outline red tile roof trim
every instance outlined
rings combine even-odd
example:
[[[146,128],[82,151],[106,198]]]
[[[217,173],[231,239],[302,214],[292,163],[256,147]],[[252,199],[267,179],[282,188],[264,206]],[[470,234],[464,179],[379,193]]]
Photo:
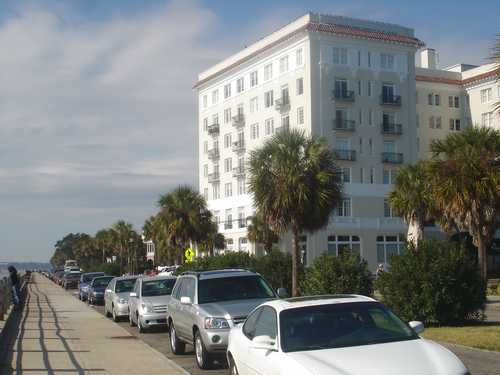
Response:
[[[198,81],[193,88],[196,88],[216,77],[251,59],[264,51],[274,47],[284,41],[305,30],[314,31],[325,32],[368,39],[374,39],[389,42],[407,44],[419,48],[423,47],[425,43],[416,38],[399,35],[363,29],[340,25],[335,25],[322,23],[310,22],[308,24],[266,46],[226,67],[202,80]]]
[[[416,75],[416,81],[420,81],[437,83],[441,83],[453,85],[461,85],[463,81],[459,80],[449,79],[440,77],[436,77],[420,75]]]
[[[487,78],[495,76],[497,76],[499,73],[497,69],[495,69],[485,73],[475,76],[469,78],[462,81],[462,84],[468,84],[477,81]]]

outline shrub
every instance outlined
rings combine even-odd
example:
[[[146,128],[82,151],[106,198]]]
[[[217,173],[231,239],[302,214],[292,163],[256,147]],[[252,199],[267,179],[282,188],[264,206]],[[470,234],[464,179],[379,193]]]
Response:
[[[373,291],[373,279],[365,260],[361,260],[359,256],[350,252],[343,252],[337,257],[325,253],[316,258],[313,263],[312,267],[306,270],[305,278],[302,282],[302,288],[303,294],[311,295],[332,294],[340,294],[351,293],[365,295],[372,295]]]
[[[120,273],[120,265],[116,263],[104,263],[97,267],[97,271],[103,272],[107,275],[114,276],[121,276]]]
[[[396,313],[407,321],[414,320],[444,325],[462,323],[467,320],[476,320],[482,317],[486,298],[486,284],[480,274],[476,263],[470,259],[462,245],[433,240],[420,242],[417,249],[411,246],[403,254],[392,256],[390,270],[381,274],[376,285],[382,296],[383,301]]]

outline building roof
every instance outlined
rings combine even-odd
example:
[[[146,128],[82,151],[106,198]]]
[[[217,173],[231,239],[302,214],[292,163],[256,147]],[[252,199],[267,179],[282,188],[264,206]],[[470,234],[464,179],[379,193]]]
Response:
[[[498,76],[497,70],[498,66],[494,64],[487,64],[481,66],[472,68],[462,71],[458,71],[447,69],[443,70],[420,68],[416,68],[416,81],[427,82],[440,83],[460,86],[469,84]]]

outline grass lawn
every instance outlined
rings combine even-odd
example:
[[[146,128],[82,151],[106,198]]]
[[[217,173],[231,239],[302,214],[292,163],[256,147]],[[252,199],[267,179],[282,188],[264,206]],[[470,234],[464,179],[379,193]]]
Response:
[[[460,327],[427,327],[421,336],[431,340],[440,341],[466,346],[500,352],[500,324],[495,323],[484,323],[482,324],[478,324]]]

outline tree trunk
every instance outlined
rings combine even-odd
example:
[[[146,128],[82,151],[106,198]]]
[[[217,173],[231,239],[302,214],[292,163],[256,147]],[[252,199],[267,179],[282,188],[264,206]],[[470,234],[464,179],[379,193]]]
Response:
[[[299,251],[299,232],[297,228],[293,228],[292,254],[292,297],[296,297],[300,296],[300,292],[298,284],[298,276],[300,256]]]
[[[488,247],[487,242],[485,239],[480,236],[479,236],[477,241],[478,255],[478,265],[481,275],[485,281],[486,279],[487,281],[487,251]]]
[[[422,240],[423,236],[423,224],[419,221],[416,219],[412,219],[408,224],[408,229],[407,238],[408,242],[412,243],[413,244],[416,249],[417,247],[419,242]]]

